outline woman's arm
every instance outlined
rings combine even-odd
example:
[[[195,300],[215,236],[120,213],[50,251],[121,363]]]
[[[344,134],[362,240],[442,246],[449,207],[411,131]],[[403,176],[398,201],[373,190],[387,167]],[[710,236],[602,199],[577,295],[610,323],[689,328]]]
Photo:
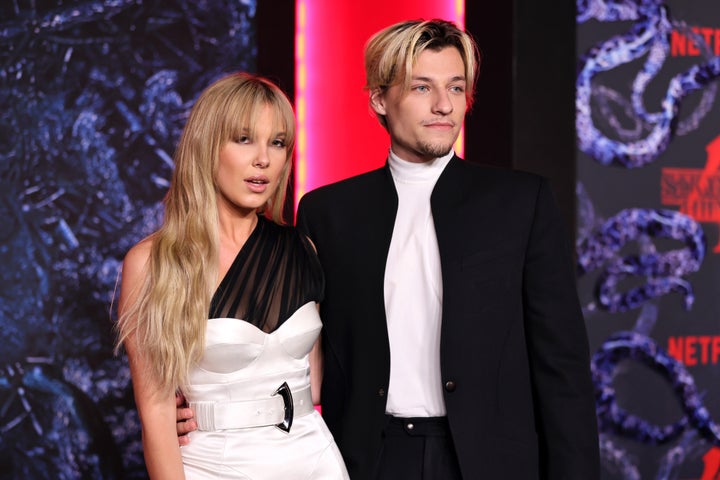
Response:
[[[321,401],[321,391],[323,375],[323,358],[321,340],[321,335],[319,335],[309,355],[311,392],[312,400],[314,405],[320,405]],[[310,238],[306,236],[306,238],[316,255],[317,250],[314,244]],[[316,307],[319,314],[320,310],[320,304],[316,303]]]
[[[147,358],[138,347],[137,336],[133,334],[124,341],[130,365],[135,401],[142,426],[142,436],[144,456],[147,470],[152,480],[170,480],[185,479],[176,430],[176,407],[174,391],[162,391],[154,380],[146,362]],[[134,302],[144,271],[144,267],[149,257],[150,242],[143,241],[128,252],[123,264],[122,280],[118,310],[121,315],[126,305],[130,305]],[[130,318],[124,321],[134,321]]]
[[[309,355],[311,392],[313,405],[320,405],[321,401],[321,390],[323,374],[323,359],[321,341],[321,336],[318,337]]]

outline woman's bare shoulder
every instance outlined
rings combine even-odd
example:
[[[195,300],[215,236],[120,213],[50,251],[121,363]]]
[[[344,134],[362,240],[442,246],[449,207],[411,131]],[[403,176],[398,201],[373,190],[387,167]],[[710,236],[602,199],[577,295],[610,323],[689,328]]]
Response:
[[[148,236],[140,241],[132,247],[126,254],[123,262],[124,266],[142,266],[146,263],[148,258],[149,258],[153,243],[153,236]]]
[[[153,243],[153,236],[148,236],[136,244],[127,252],[123,261],[122,270],[122,274],[123,284],[127,287],[134,286],[145,273],[145,267],[150,257],[151,250]]]

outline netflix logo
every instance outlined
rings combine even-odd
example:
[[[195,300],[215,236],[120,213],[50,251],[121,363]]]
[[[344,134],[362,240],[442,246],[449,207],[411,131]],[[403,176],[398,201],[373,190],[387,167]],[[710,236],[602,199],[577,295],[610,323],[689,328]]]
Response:
[[[674,57],[692,57],[701,55],[701,50],[692,38],[673,30],[671,37],[671,55]],[[714,56],[720,55],[720,28],[702,27],[692,27],[691,30],[702,38]]]
[[[687,336],[673,336],[668,338],[668,353],[674,358],[688,367],[703,365],[715,365],[719,363],[720,359],[720,336],[716,335],[691,335]]]

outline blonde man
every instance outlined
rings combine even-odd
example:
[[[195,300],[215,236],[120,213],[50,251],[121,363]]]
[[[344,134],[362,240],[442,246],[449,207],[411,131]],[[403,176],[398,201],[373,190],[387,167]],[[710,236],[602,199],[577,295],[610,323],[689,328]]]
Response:
[[[494,169],[463,161],[452,151],[465,115],[472,102],[478,63],[477,47],[470,36],[448,21],[405,21],[381,30],[367,42],[365,59],[369,105],[390,137],[390,150],[385,167],[309,192],[300,202],[297,225],[315,243],[327,282],[322,306],[324,375],[322,385],[323,415],[336,440],[353,480],[426,479],[598,480],[600,476],[598,438],[586,332],[577,296],[568,238],[546,180],[531,174]],[[178,434],[193,428],[193,422],[178,424]],[[179,408],[178,419],[188,418],[193,412]]]

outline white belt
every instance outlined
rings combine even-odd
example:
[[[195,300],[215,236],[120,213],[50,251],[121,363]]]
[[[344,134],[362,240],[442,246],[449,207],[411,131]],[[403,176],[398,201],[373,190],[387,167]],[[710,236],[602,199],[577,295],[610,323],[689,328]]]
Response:
[[[263,426],[276,426],[282,430],[289,432],[294,417],[300,417],[311,413],[314,409],[309,385],[291,393],[287,383],[283,383],[277,391],[267,398],[242,401],[209,401],[191,402],[190,406],[194,411],[199,431],[208,431],[247,428]]]

